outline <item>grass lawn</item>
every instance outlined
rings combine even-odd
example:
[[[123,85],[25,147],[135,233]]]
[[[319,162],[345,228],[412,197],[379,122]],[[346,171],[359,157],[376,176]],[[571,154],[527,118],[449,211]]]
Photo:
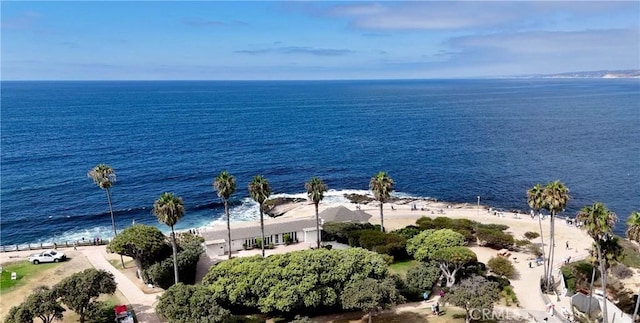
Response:
[[[400,261],[392,263],[389,267],[390,272],[396,274],[402,275],[404,277],[409,269],[414,266],[419,262],[415,260],[402,260],[404,261]]]
[[[21,261],[19,262],[13,263],[3,266],[0,281],[0,292],[4,293],[10,290],[15,287],[23,285],[25,282],[23,279],[34,274],[60,265],[60,263],[50,263],[34,265],[28,261]],[[11,280],[11,272],[16,272],[17,276],[17,280]]]

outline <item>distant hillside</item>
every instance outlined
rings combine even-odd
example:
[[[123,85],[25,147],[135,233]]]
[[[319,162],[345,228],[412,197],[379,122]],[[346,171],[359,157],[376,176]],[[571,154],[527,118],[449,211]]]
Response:
[[[636,69],[631,69],[629,70],[608,70],[594,71],[572,72],[554,74],[536,75],[532,75],[524,76],[522,77],[539,78],[640,78],[640,70]]]

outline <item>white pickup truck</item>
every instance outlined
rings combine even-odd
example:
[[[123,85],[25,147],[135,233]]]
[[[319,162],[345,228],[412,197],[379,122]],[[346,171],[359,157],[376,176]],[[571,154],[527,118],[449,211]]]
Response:
[[[66,256],[64,253],[53,250],[45,250],[39,253],[35,253],[28,256],[28,260],[34,264],[44,263],[51,262],[58,262],[66,260]]]

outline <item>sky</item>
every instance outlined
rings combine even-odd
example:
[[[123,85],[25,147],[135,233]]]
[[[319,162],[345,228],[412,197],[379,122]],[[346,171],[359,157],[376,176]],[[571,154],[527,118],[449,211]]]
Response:
[[[414,79],[494,77],[583,71],[640,69],[640,1],[534,1],[419,1],[409,2],[391,1],[369,2],[302,1],[288,2],[264,1],[136,1],[3,1],[1,5],[1,25],[0,76],[2,80],[287,80]]]

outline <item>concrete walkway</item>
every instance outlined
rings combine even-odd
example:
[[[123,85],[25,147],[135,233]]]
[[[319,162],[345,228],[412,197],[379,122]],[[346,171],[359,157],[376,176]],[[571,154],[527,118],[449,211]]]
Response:
[[[160,293],[154,294],[145,294],[127,277],[121,272],[110,264],[107,259],[106,247],[78,248],[78,251],[82,252],[96,269],[101,269],[109,272],[113,274],[119,291],[126,297],[135,313],[138,322],[151,323],[157,323],[164,322],[155,314],[155,306]]]

